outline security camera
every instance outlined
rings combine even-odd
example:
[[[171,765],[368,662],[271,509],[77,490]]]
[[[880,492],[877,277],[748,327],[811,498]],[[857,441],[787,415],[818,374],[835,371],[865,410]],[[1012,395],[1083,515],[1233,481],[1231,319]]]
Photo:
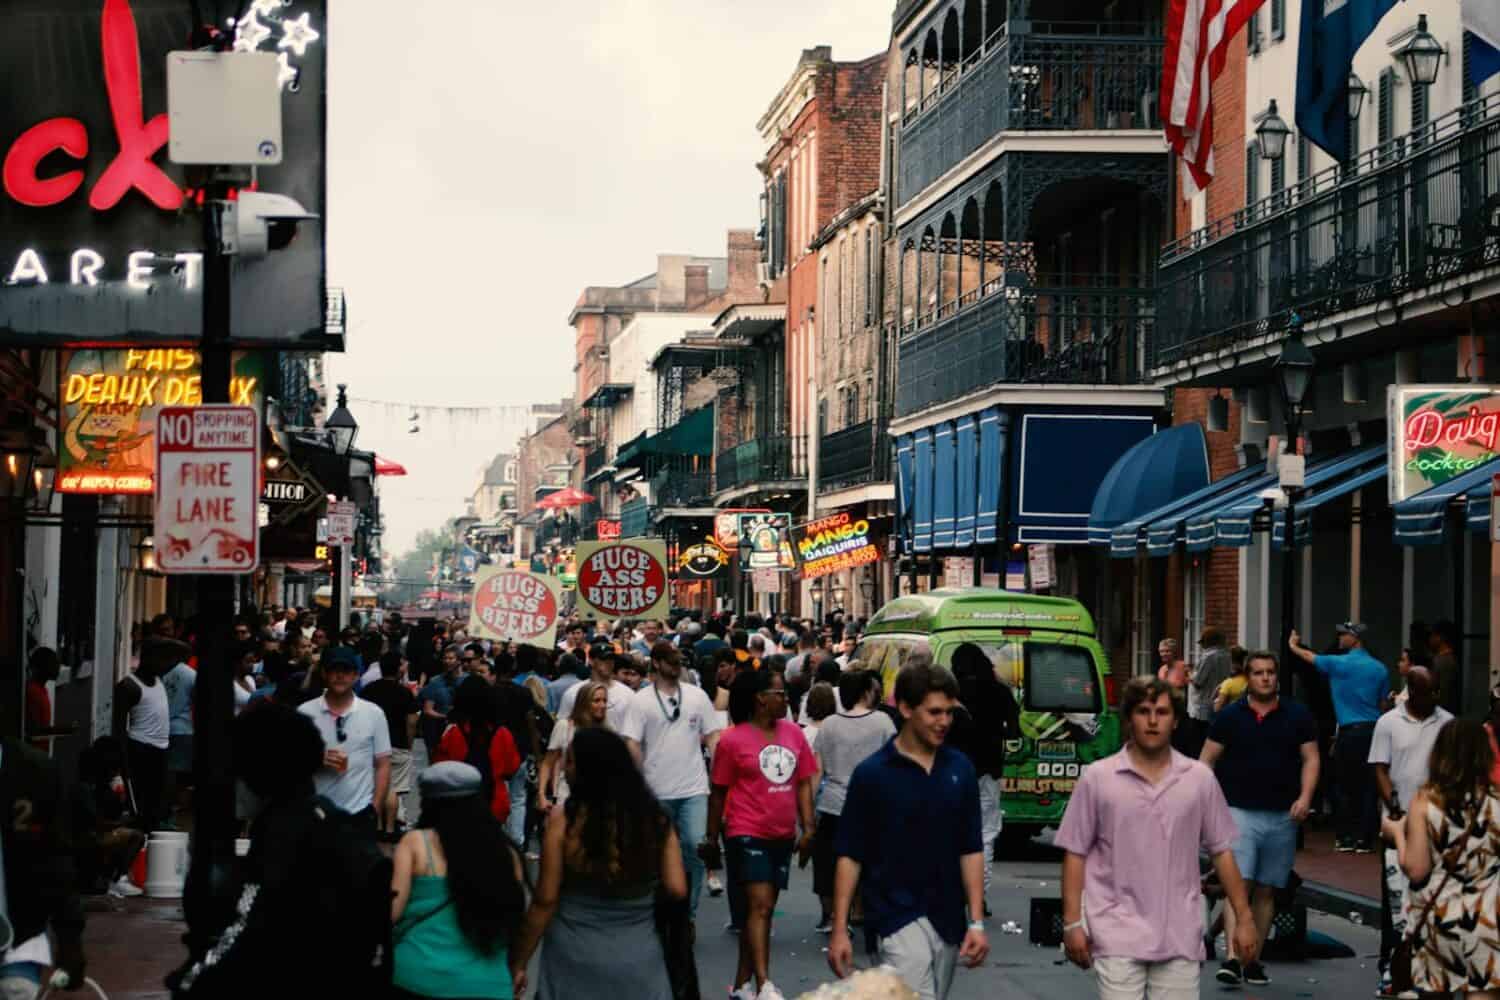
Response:
[[[241,191],[237,200],[228,202],[223,215],[223,231],[224,253],[246,257],[259,257],[288,246],[294,238],[301,222],[318,219],[318,214],[309,212],[295,199],[287,195],[265,192]]]

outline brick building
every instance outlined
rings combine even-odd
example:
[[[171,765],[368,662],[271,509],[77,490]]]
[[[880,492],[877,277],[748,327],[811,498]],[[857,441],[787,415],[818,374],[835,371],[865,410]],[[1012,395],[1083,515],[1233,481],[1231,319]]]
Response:
[[[556,404],[537,404],[533,406],[534,420],[531,431],[519,439],[516,448],[516,549],[518,558],[529,558],[549,542],[560,541],[565,534],[563,523],[556,517],[536,507],[537,500],[569,484],[574,462],[574,446],[572,432],[575,411],[572,398],[567,398]]]

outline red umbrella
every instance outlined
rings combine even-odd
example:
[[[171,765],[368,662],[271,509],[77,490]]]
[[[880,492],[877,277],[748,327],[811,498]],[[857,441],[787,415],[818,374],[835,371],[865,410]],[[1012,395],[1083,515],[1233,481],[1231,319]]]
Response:
[[[539,509],[556,509],[576,507],[595,501],[595,497],[572,486],[568,486],[541,499],[534,505]]]
[[[377,455],[375,461],[375,471],[378,476],[407,476],[407,470],[400,464]]]

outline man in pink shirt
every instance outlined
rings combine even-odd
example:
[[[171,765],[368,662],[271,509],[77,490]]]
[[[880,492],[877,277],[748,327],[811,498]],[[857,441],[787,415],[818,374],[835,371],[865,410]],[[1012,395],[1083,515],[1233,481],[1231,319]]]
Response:
[[[1089,765],[1075,788],[1054,843],[1066,852],[1062,870],[1064,944],[1068,958],[1082,969],[1094,968],[1101,1000],[1198,1000],[1200,964],[1205,957],[1198,857],[1201,850],[1209,855],[1238,920],[1234,942],[1236,954],[1255,959],[1259,944],[1244,884],[1232,854],[1237,832],[1215,774],[1206,766],[1173,750],[1170,742],[1182,709],[1166,680],[1135,678],[1125,688],[1121,709],[1128,739],[1124,750]]]
[[[787,889],[793,848],[809,851],[814,825],[812,780],[817,772],[817,763],[800,727],[787,719],[786,694],[781,674],[770,671],[744,671],[735,681],[730,698],[753,698],[755,708],[751,719],[724,732],[714,753],[706,836],[699,850],[709,868],[717,868],[716,847],[721,829],[725,834],[726,870],[730,879],[744,886],[747,909],[740,941],[738,968],[730,1000],[784,1000],[783,994],[769,981],[769,950],[771,918],[780,891]],[[803,833],[800,845],[795,845],[799,816]]]

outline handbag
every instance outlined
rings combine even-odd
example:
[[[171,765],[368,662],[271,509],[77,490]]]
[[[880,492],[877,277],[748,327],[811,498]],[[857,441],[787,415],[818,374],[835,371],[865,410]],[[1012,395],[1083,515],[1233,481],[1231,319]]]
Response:
[[[1444,876],[1416,922],[1409,928],[1393,952],[1388,967],[1393,990],[1398,993],[1415,990],[1412,967],[1413,959],[1413,940],[1426,925],[1436,903],[1454,873],[1453,869],[1444,865]],[[1460,847],[1466,846],[1469,839],[1468,825],[1466,825],[1463,839],[1459,841]]]

